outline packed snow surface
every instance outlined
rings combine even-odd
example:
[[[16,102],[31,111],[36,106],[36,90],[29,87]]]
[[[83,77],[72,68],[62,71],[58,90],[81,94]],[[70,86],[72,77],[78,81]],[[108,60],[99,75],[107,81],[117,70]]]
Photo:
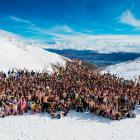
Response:
[[[140,107],[138,107],[136,111],[137,115],[137,117],[132,119],[125,119],[118,121],[114,121],[104,118],[88,113],[84,112],[85,113],[78,113],[74,111],[70,112],[67,117],[62,118],[59,120],[52,119],[46,114],[36,114],[30,115],[32,114],[26,114],[22,116],[12,116],[0,119],[0,138],[3,140],[139,140],[140,138]]]
[[[3,31],[0,30],[0,70],[7,71],[10,69],[14,68],[21,69],[25,68],[29,70],[41,70],[45,69],[49,71],[50,73],[52,70],[52,64],[59,64],[64,65],[65,63],[64,58],[61,56],[54,53],[49,52],[37,46],[35,43],[33,44],[29,41],[25,40],[20,37],[10,33]]]

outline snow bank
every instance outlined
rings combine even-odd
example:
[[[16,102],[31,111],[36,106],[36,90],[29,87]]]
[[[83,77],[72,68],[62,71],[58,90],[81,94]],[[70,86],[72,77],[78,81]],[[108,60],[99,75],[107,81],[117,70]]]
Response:
[[[0,31],[0,70],[7,71],[10,69],[15,68],[21,69],[25,68],[31,70],[41,70],[45,69],[49,71],[50,73],[52,70],[52,64],[56,64],[58,63],[61,65],[65,65],[64,57],[61,56],[54,53],[49,52],[38,47],[37,46],[36,44],[32,44],[26,40],[25,40],[18,36],[4,31]]]
[[[120,77],[124,77],[126,79],[130,79],[128,80],[134,79],[132,80],[138,79],[138,78],[140,74],[140,58],[137,59],[133,61],[130,61],[121,63],[114,65],[108,66],[110,67],[105,68],[105,70],[103,70],[103,74],[104,72],[108,72],[108,70],[111,74],[115,74],[119,76]]]
[[[88,113],[78,113],[74,111],[70,112],[67,117],[62,118],[59,120],[53,120],[46,114],[47,115],[35,114],[33,115],[29,114],[21,116],[12,116],[4,118],[0,118],[0,138],[4,140],[139,140],[140,138],[140,132],[139,134],[140,126],[140,107],[136,109],[137,117],[134,119],[125,119],[118,121],[112,121],[108,119],[93,115],[94,114]]]

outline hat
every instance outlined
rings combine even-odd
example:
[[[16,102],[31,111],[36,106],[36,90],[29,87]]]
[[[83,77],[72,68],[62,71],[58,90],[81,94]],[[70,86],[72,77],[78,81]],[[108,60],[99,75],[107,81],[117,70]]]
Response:
[[[17,104],[17,100],[14,100],[13,103],[16,104]]]

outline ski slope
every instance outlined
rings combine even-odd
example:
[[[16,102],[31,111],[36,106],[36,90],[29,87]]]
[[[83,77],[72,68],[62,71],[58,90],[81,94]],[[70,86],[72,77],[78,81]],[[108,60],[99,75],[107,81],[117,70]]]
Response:
[[[74,111],[70,112],[67,117],[61,118],[60,120],[56,120],[52,119],[46,114],[45,115],[39,114],[26,114],[22,116],[12,116],[4,118],[0,118],[0,139],[5,140],[139,140],[140,138],[140,132],[139,134],[140,126],[140,107],[137,107],[136,114],[137,112],[137,117],[134,119],[126,119],[118,121],[114,121],[87,113],[78,113]]]
[[[52,69],[52,64],[59,64],[64,66],[65,64],[65,62],[64,57],[61,56],[54,53],[49,52],[37,46],[39,44],[31,43],[31,42],[20,37],[11,33],[0,30],[0,71],[2,70],[6,72],[10,69],[16,68],[19,69],[25,69],[23,68],[30,70],[41,70],[45,69],[50,72],[54,69]]]

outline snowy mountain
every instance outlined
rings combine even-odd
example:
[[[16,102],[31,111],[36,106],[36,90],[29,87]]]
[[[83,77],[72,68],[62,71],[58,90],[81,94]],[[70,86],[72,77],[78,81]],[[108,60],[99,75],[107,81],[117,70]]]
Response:
[[[66,64],[65,63],[64,57],[61,56],[54,53],[49,53],[51,52],[46,51],[39,47],[37,46],[39,45],[34,42],[29,41],[31,40],[26,40],[19,36],[11,33],[0,30],[0,70],[7,71],[10,69],[15,68],[19,68],[17,69],[23,68],[21,69],[25,68],[30,70],[34,69],[35,70],[41,70],[45,69],[49,71],[50,73],[52,70],[52,64],[56,64],[58,63],[62,65]]]
[[[10,69],[15,68],[25,68],[31,70],[31,69],[38,70],[43,70],[44,68],[48,70],[48,71],[52,71],[52,66],[50,65],[60,63],[58,64],[64,65],[65,63],[64,57],[61,56],[54,53],[49,52],[43,49],[43,48],[47,48],[51,47],[59,49],[64,49],[65,47],[73,49],[74,46],[77,45],[76,49],[80,49],[78,46],[82,45],[81,46],[81,49],[85,49],[89,49],[96,50],[102,53],[103,52],[105,53],[121,51],[126,52],[140,52],[140,47],[136,46],[140,44],[140,42],[138,37],[134,38],[133,37],[128,39],[126,36],[118,37],[109,38],[109,36],[102,37],[96,36],[98,37],[93,36],[88,38],[84,36],[82,41],[79,37],[73,38],[73,42],[71,37],[69,38],[64,37],[62,38],[67,40],[62,40],[61,44],[59,44],[60,40],[55,44],[51,44],[43,45],[42,43],[33,41],[34,40],[27,40],[17,35],[1,30],[0,31],[0,70],[7,71]],[[109,66],[102,72],[106,72],[108,71],[113,74],[117,74],[118,76],[123,77],[126,79],[133,79],[137,78],[140,74],[140,57],[138,60],[121,63],[116,65]],[[95,46],[90,47],[93,42]],[[82,46],[85,42],[86,47]],[[114,46],[112,46],[110,45],[114,43]],[[119,46],[115,46],[116,45],[117,42]],[[87,43],[89,40],[89,46]],[[81,40],[81,44],[80,43],[79,45],[80,41]]]
[[[119,64],[113,65],[106,68],[103,72],[108,72],[108,70],[111,74],[115,74],[121,77],[124,77],[126,79],[134,79],[132,80],[138,79],[138,78],[140,74],[140,58],[137,59],[133,61],[124,62]]]

